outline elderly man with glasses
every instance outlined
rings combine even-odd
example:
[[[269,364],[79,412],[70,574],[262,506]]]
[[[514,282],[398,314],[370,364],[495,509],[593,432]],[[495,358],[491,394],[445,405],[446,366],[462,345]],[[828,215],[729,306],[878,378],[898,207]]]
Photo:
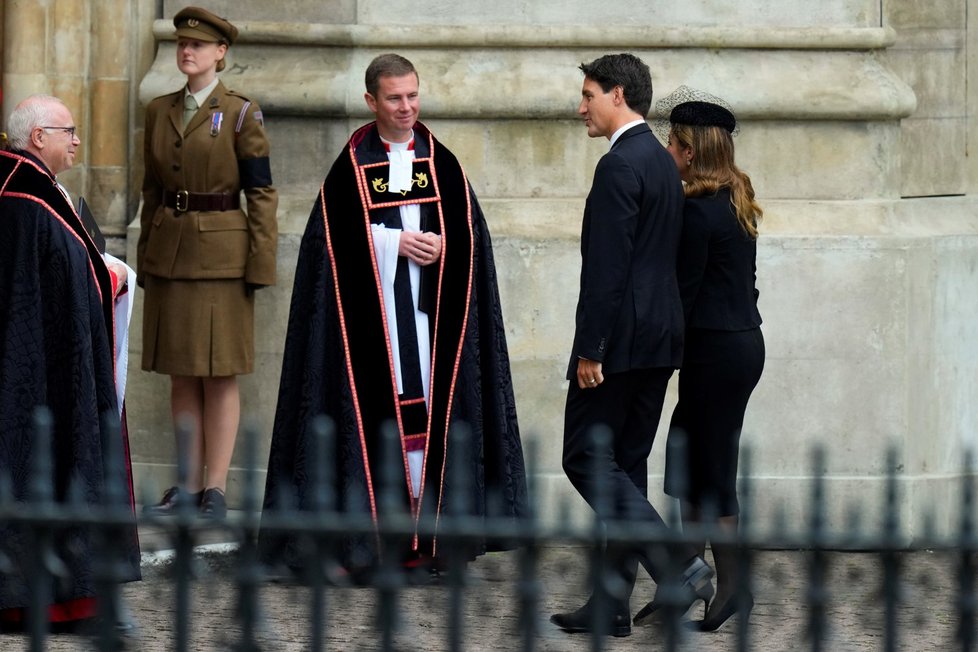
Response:
[[[108,486],[129,487],[124,496],[131,496],[131,478],[125,429],[106,428],[107,419],[120,419],[122,408],[116,380],[114,303],[129,273],[121,263],[108,264],[74,209],[66,190],[57,182],[57,174],[71,167],[80,143],[70,110],[54,96],[32,96],[17,105],[7,121],[8,150],[0,153],[0,473],[11,484],[15,501],[27,501],[38,444],[33,418],[37,408],[46,407],[52,417],[50,477],[39,479],[50,485],[54,501],[105,507],[109,502]],[[54,550],[69,574],[48,580],[46,618],[55,630],[72,629],[98,615],[96,562],[105,553],[85,528],[67,527],[58,533]],[[23,629],[32,597],[32,578],[27,577],[34,551],[31,532],[18,523],[6,521],[0,524],[0,554],[8,559],[11,571],[0,574],[0,631]],[[132,522],[121,527],[117,551],[121,580],[139,580],[139,554],[132,500],[119,513],[133,514]]]

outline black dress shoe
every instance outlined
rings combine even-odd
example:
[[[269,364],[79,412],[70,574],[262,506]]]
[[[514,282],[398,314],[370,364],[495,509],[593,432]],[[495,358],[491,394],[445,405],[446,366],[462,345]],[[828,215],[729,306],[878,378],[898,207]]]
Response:
[[[552,614],[550,621],[564,631],[570,633],[590,633],[596,624],[592,618],[590,603],[573,612]],[[602,629],[602,633],[617,637],[625,637],[631,634],[630,614],[625,611],[613,614],[610,620]]]
[[[205,489],[200,503],[199,512],[200,517],[215,520],[222,520],[226,519],[227,509],[224,493],[216,488]]]
[[[178,514],[178,506],[185,501],[189,502],[195,509],[199,506],[204,492],[189,493],[175,486],[170,488],[164,493],[160,502],[154,505],[144,505],[143,510],[143,514],[161,516]]]

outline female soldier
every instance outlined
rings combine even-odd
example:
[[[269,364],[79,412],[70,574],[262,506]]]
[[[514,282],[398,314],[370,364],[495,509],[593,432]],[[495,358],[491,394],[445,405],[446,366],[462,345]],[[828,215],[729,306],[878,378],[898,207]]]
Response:
[[[271,180],[268,142],[259,105],[227,87],[216,77],[239,30],[228,21],[200,8],[188,7],[175,14],[177,68],[188,77],[185,88],[153,100],[146,110],[145,171],[137,267],[138,281],[145,289],[142,368],[171,376],[171,410],[175,422],[188,417],[192,428],[189,442],[177,442],[178,454],[186,456],[189,472],[185,486],[167,489],[160,503],[145,507],[147,513],[170,514],[182,500],[194,501],[203,516],[222,519],[226,513],[224,493],[241,411],[237,375],[252,372],[254,353],[253,329],[254,289],[275,283],[277,195]],[[243,190],[247,206],[243,211],[240,195]]]

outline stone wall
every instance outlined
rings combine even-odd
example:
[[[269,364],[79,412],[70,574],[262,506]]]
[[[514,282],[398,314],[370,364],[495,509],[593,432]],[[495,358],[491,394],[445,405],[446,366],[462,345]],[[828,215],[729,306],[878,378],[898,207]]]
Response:
[[[151,0],[53,0],[46,2],[31,0],[6,0],[1,14],[3,30],[2,49],[3,116],[5,120],[17,102],[34,93],[52,94],[62,98],[72,111],[82,143],[72,169],[59,177],[75,198],[85,196],[108,239],[110,251],[122,255],[125,251],[126,226],[131,221],[138,199],[139,166],[134,156],[136,146],[133,125],[140,118],[141,110],[134,97],[139,80],[152,58],[153,48],[149,27],[154,17],[155,3]]]
[[[585,3],[501,0],[488,9],[476,2],[428,2],[424,15],[402,0],[269,3],[225,0],[208,3],[242,28],[223,79],[262,103],[273,145],[273,174],[281,192],[279,286],[259,293],[257,372],[243,380],[243,410],[263,434],[261,458],[268,449],[297,244],[317,186],[351,130],[370,118],[362,99],[362,73],[374,54],[394,49],[415,61],[422,79],[422,119],[458,154],[480,197],[493,235],[524,439],[536,446],[539,496],[549,514],[556,502],[578,500],[559,468],[565,366],[576,301],[580,215],[595,163],[607,143],[589,140],[575,114],[581,80],[577,64],[609,51],[634,51],[650,64],[658,97],[685,82],[728,98],[742,122],[737,159],[751,175],[766,213],[759,245],[758,278],[768,355],[765,373],[748,412],[743,441],[752,448],[753,497],[763,521],[778,512],[804,528],[813,470],[810,450],[824,444],[832,526],[845,528],[848,508],[865,500],[869,525],[883,494],[886,446],[898,446],[901,505],[906,535],[919,538],[926,516],[940,529],[952,528],[963,450],[975,440],[978,351],[971,333],[978,311],[973,291],[977,281],[978,219],[973,193],[978,171],[968,154],[978,90],[975,69],[977,1],[835,0],[819,3],[611,3],[598,18]],[[149,2],[136,3],[130,70],[138,70],[138,100],[129,104],[129,218],[136,215],[142,106],[152,97],[179,87],[169,19],[151,21]],[[166,378],[132,370],[128,405],[137,478],[168,487],[173,472]],[[665,429],[661,426],[650,466],[652,488],[660,486]],[[141,347],[138,305],[131,354],[137,368]],[[165,1],[162,14],[171,17],[183,4]],[[129,252],[136,242],[138,221],[129,226]],[[5,101],[14,65],[4,65]]]
[[[901,38],[884,54],[886,63],[913,88],[918,98],[917,110],[901,124],[901,191],[904,196],[921,196],[963,194],[967,188],[967,166],[962,164],[967,153],[966,50],[966,3],[955,0],[939,0],[930,4],[912,0],[891,0],[888,4],[884,22],[899,32]]]

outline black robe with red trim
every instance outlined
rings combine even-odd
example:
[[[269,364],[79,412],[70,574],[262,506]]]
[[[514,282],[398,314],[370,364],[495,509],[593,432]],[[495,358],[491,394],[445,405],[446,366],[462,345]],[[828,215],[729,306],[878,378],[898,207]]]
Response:
[[[34,407],[47,405],[53,416],[50,487],[57,502],[77,501],[79,505],[105,505],[108,472],[128,491],[132,524],[115,531],[122,554],[116,559],[122,582],[140,579],[138,542],[132,500],[128,442],[124,431],[114,440],[116,467],[106,470],[102,437],[102,415],[118,416],[114,371],[112,278],[99,252],[70,203],[42,164],[31,156],[0,151],[0,472],[18,504],[28,498],[35,442]],[[97,581],[95,569],[104,548],[92,532],[77,526],[65,526],[54,535],[54,549],[68,570],[66,577],[51,580],[49,618],[54,622],[95,616]],[[23,609],[29,605],[29,578],[35,545],[24,527],[0,520],[0,555],[5,556],[7,569],[0,569],[0,624],[8,626],[24,619]]]
[[[461,502],[472,515],[519,519],[527,513],[526,479],[505,336],[489,234],[480,208],[457,159],[419,123],[415,127],[415,184],[402,201],[421,204],[424,229],[442,234],[442,256],[438,263],[422,269],[422,302],[432,324],[432,362],[424,473],[420,498],[412,499],[407,473],[406,437],[410,435],[409,415],[400,408],[387,336],[382,294],[370,227],[398,208],[384,189],[387,156],[373,123],[356,131],[328,174],[313,208],[299,251],[268,470],[263,512],[313,509],[313,423],[318,415],[326,415],[335,423],[337,446],[332,460],[338,509],[369,515],[378,523],[381,497],[380,428],[395,423],[401,442],[395,491],[400,505],[417,519],[438,519],[447,511],[459,462],[470,490]],[[262,528],[259,538],[260,557],[269,564],[305,565],[299,539]],[[377,562],[376,535],[349,536],[343,545],[343,563],[358,567]],[[450,428],[461,421],[471,428],[470,444],[462,452],[448,446]],[[411,547],[414,555],[440,556],[436,537],[417,537]],[[472,554],[508,547],[503,541],[488,540],[468,551]]]

